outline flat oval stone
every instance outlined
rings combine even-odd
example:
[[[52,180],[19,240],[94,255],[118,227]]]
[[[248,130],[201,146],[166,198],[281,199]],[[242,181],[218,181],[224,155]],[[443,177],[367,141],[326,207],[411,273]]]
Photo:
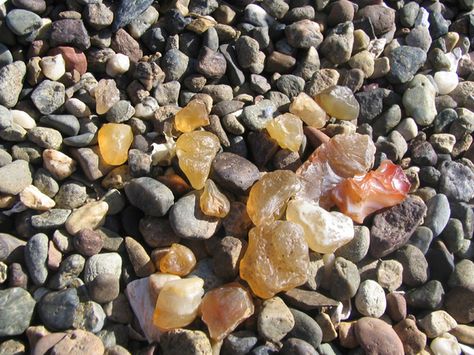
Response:
[[[174,202],[174,197],[172,192],[167,186],[156,180],[148,177],[142,177],[129,181],[131,182],[125,185],[125,192],[131,204],[143,210],[148,215],[160,217],[166,214]]]
[[[14,9],[9,11],[6,17],[6,22],[9,29],[16,35],[21,36],[29,34],[35,31],[41,27],[42,23],[41,17],[34,13],[23,9]]]
[[[79,133],[80,125],[78,120],[75,116],[71,115],[48,115],[41,117],[40,122],[48,126],[56,129],[62,133],[68,136],[74,136]]]
[[[358,342],[367,354],[404,355],[404,350],[403,345],[397,334],[390,325],[383,321],[375,318],[365,317],[358,320],[354,329]]]
[[[46,327],[52,330],[64,330],[70,328],[73,324],[76,310],[80,302],[76,288],[71,288],[60,291],[48,293],[42,297],[38,305],[39,316]]]
[[[248,160],[238,155],[231,153],[225,152],[217,155],[212,164],[211,176],[213,180],[223,188],[237,194],[246,193],[256,180],[257,181],[260,177],[260,173],[257,167]]]

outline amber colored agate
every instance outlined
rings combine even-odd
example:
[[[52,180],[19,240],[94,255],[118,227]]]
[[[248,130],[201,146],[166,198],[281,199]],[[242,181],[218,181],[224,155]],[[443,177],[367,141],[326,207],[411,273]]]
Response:
[[[331,198],[337,206],[343,213],[352,218],[355,222],[362,223],[366,216],[380,209],[393,206],[403,201],[406,197],[410,188],[410,184],[402,169],[387,159],[380,164],[379,168],[364,175],[346,179],[331,191]]]

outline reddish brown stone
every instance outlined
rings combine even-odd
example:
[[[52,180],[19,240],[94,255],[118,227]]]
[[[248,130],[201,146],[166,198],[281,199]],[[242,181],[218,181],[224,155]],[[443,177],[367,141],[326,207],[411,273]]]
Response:
[[[66,70],[69,72],[73,72],[73,70],[78,71],[81,75],[87,72],[87,59],[84,53],[76,48],[72,47],[64,46],[60,46],[50,50],[47,55],[54,55],[61,54],[65,60],[66,66]]]
[[[124,54],[128,56],[132,62],[137,62],[143,57],[143,53],[138,42],[132,37],[123,29],[119,29],[115,34],[112,40],[111,47],[115,52]]]
[[[385,355],[404,355],[404,350],[403,345],[397,334],[390,325],[379,319],[368,317],[364,317],[357,321],[355,325],[355,333],[358,341],[364,351],[368,355],[384,354]]]
[[[394,322],[398,322],[405,318],[407,314],[407,307],[405,297],[400,293],[394,292],[387,294],[386,298],[387,304],[387,313]]]

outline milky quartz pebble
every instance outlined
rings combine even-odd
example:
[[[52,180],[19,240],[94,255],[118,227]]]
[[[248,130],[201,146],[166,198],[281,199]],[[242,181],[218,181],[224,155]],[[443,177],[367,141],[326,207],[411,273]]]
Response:
[[[439,337],[435,338],[431,343],[430,348],[433,351],[434,355],[456,355],[461,354],[461,349],[457,340],[456,337],[448,333],[445,333]]]
[[[9,111],[11,112],[13,122],[17,124],[26,130],[34,128],[36,125],[36,121],[26,112],[19,110],[13,110]]]
[[[117,53],[110,57],[106,65],[106,72],[109,76],[114,77],[120,76],[128,71],[130,67],[130,61],[129,57],[123,54],[119,53]]]
[[[43,75],[47,78],[53,80],[58,80],[64,75],[66,71],[66,67],[64,59],[61,54],[53,56],[47,56],[42,58],[40,62],[40,66],[42,70]]]
[[[33,185],[29,185],[21,192],[19,196],[22,203],[27,207],[35,210],[44,211],[51,209],[55,206],[55,201],[40,191],[37,187]]]
[[[76,169],[76,162],[71,158],[65,154],[59,151],[52,149],[45,149],[42,154],[44,167],[58,180],[62,180],[70,176]]]
[[[315,100],[305,93],[303,92],[296,96],[293,100],[288,110],[293,114],[297,116],[309,126],[317,128],[322,128],[326,124],[327,118],[326,112],[317,104]]]
[[[95,229],[104,223],[105,216],[108,210],[108,204],[103,201],[94,201],[88,203],[73,211],[69,216],[65,224],[66,229],[70,234],[75,235],[82,229]]]
[[[457,73],[453,72],[445,71],[439,71],[434,74],[434,80],[438,88],[438,91],[440,95],[444,95],[448,94],[456,88],[459,82],[459,79]]]
[[[311,250],[325,254],[332,253],[338,248],[344,245],[354,238],[354,229],[352,219],[339,212],[329,212],[322,208],[312,201],[299,199],[290,201],[287,208],[286,215],[287,220],[294,222],[303,227],[305,238]]]
[[[159,293],[153,317],[153,321],[156,326],[162,329],[166,330],[188,326],[194,320],[197,315],[202,296],[205,294],[203,289],[204,281],[198,277],[197,277],[166,282]]]

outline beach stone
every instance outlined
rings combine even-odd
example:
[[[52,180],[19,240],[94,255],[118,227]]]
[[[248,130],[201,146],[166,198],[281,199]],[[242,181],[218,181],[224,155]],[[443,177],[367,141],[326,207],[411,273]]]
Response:
[[[50,38],[50,42],[53,47],[64,45],[69,45],[77,48],[81,50],[87,50],[90,46],[90,39],[87,31],[82,21],[77,19],[62,19],[53,22],[51,27]]]
[[[1,68],[13,62],[13,57],[10,50],[5,45],[1,44],[0,47],[0,68]]]
[[[60,291],[47,292],[41,299],[38,304],[38,312],[42,321],[47,328],[54,331],[65,330],[72,327],[75,317],[75,313],[80,303],[77,291],[74,287]]]
[[[250,130],[259,131],[265,128],[265,125],[272,119],[274,114],[277,109],[276,105],[270,100],[265,99],[254,105],[251,105],[244,107],[240,119],[243,125]]]
[[[424,317],[418,320],[418,325],[423,329],[425,334],[430,338],[434,338],[443,334],[444,333],[449,331],[457,326],[457,323],[454,318],[449,315],[446,311],[442,310],[438,310],[430,313]]]
[[[16,61],[0,68],[0,104],[8,108],[12,108],[17,104],[19,97],[21,91],[23,87],[23,80],[26,73],[26,64],[20,61]]]
[[[137,242],[137,241],[130,237],[125,237],[125,244],[129,258],[135,272],[138,277],[145,277],[155,272],[155,267],[150,257],[142,245]]]
[[[59,46],[51,49],[48,53],[50,55],[55,55],[60,54],[64,59],[66,66],[66,71],[72,73],[76,71],[81,75],[86,73],[88,65],[86,55],[80,50],[74,47],[66,46]]]
[[[60,264],[59,269],[56,274],[53,275],[49,282],[49,287],[53,289],[58,290],[71,285],[74,281],[84,269],[85,261],[84,257],[78,254],[72,254],[64,259]]]
[[[462,249],[464,242],[464,233],[462,223],[459,219],[449,218],[448,222],[441,235],[447,247],[450,252],[456,253]]]
[[[357,19],[361,19],[365,18],[369,19],[373,26],[375,35],[379,36],[391,30],[394,25],[395,21],[395,10],[388,7],[381,5],[378,4],[366,6],[358,11],[355,17]]]
[[[125,193],[131,204],[141,209],[148,214],[159,217],[165,215],[174,202],[174,197],[170,189],[163,184],[149,177],[142,177],[140,178],[132,179],[129,183],[125,185]]]
[[[320,52],[334,64],[342,64],[348,61],[351,57],[352,49],[354,38],[353,34],[354,30],[354,25],[350,22],[345,22],[347,23],[342,23],[333,28],[327,35],[321,45]]]
[[[220,224],[218,218],[206,216],[201,210],[199,206],[200,191],[194,191],[181,198],[174,204],[170,210],[169,219],[172,228],[178,237],[189,239],[208,239],[213,236]]]
[[[456,201],[463,201],[467,202],[473,198],[474,198],[474,187],[471,183],[474,178],[474,172],[466,166],[458,162],[448,161],[441,165],[441,177],[439,187],[439,191],[447,196],[448,199]]]
[[[426,60],[426,52],[419,48],[408,46],[400,46],[390,51],[388,56],[390,63],[390,71],[387,77],[390,82],[397,84],[406,83],[410,81],[425,62]]]
[[[436,88],[435,88],[428,78],[418,73],[408,84],[408,88],[403,95],[403,104],[408,115],[413,118],[418,125],[423,126],[427,126],[433,122],[437,114],[435,103]]]
[[[438,194],[428,200],[426,204],[427,208],[426,216],[424,220],[424,226],[430,228],[433,233],[433,237],[439,236],[447,224],[450,216],[450,207],[449,202],[445,194]]]
[[[84,270],[84,281],[87,283],[92,281],[100,274],[104,274],[108,273],[114,275],[118,280],[122,272],[122,259],[118,253],[102,253],[94,255],[87,259]]]
[[[427,341],[426,335],[421,331],[418,328],[415,321],[412,319],[408,318],[403,320],[396,324],[393,328],[402,342],[404,348],[405,354],[410,355],[414,355],[418,354],[424,350],[426,345]]]
[[[452,289],[446,294],[445,305],[444,305],[447,312],[458,322],[462,324],[466,324],[471,323],[474,319],[474,290],[458,287]]]
[[[382,260],[377,267],[377,281],[379,285],[391,291],[398,289],[401,285],[403,280],[403,267],[398,261],[394,260]]]
[[[56,150],[60,148],[62,143],[62,137],[61,133],[57,130],[52,128],[44,127],[36,126],[38,127],[34,127],[28,131],[28,139],[37,145],[43,148],[50,149],[54,149]]]
[[[359,288],[355,297],[355,304],[357,309],[362,315],[370,317],[378,318],[384,314],[386,307],[386,302],[384,290],[382,288],[378,283],[372,280],[365,280],[360,284]]]
[[[363,350],[367,353],[400,354],[404,354],[403,345],[397,334],[392,327],[383,321],[376,318],[364,317],[356,321],[354,329],[357,339]]]
[[[36,234],[29,239],[25,247],[25,260],[28,271],[31,279],[35,285],[43,285],[45,282],[48,275],[47,263],[48,253],[48,236],[42,233],[38,233],[40,234]]]
[[[99,332],[103,328],[106,316],[106,315],[103,309],[98,303],[91,301],[87,301],[80,304],[75,313],[75,318],[74,322],[73,327],[83,329],[95,333]]]
[[[395,252],[395,259],[401,263],[403,267],[403,282],[409,286],[418,286],[426,282],[428,279],[429,274],[428,263],[425,257],[421,251],[417,248],[411,245],[407,245]]]
[[[54,197],[54,199],[58,208],[68,209],[72,209],[77,208],[83,205],[86,200],[87,196],[86,186],[78,182],[71,181],[67,181],[59,187],[59,191],[57,193]]]
[[[346,244],[339,248],[335,251],[335,255],[342,257],[354,263],[358,263],[360,261],[366,256],[369,249],[370,241],[370,231],[367,227],[363,226],[354,226],[354,238]]]
[[[48,115],[41,117],[40,122],[48,126],[56,129],[62,133],[67,136],[74,136],[79,133],[80,125],[78,120],[75,116],[71,115]]]
[[[443,242],[439,240],[435,240],[430,247],[426,255],[426,259],[428,260],[430,271],[431,279],[435,279],[445,283],[454,270],[455,266],[454,260],[454,256],[446,247]]]
[[[100,274],[95,278],[87,285],[90,297],[94,301],[101,304],[113,301],[119,296],[120,288],[120,284],[119,279],[117,279],[116,275],[108,273],[103,273],[105,274]]]
[[[425,309],[434,310],[441,308],[444,300],[444,292],[443,285],[437,280],[431,280],[419,287],[414,289],[411,289],[406,295],[407,304],[412,307],[417,308]]]
[[[51,353],[56,355],[70,353],[77,353],[81,352],[93,355],[98,355],[103,354],[105,349],[103,344],[99,337],[90,332],[80,329],[76,329],[69,333],[66,333],[64,337],[51,348]]]
[[[386,256],[395,250],[406,244],[411,235],[421,222],[426,211],[426,206],[420,198],[412,197],[408,197],[404,202],[388,209],[375,215],[373,225],[371,229],[370,254],[375,258]]]
[[[398,322],[406,318],[407,314],[407,307],[406,300],[403,293],[397,292],[392,292],[386,295],[387,307],[387,313],[393,321]]]
[[[321,344],[322,338],[322,332],[317,322],[308,315],[296,309],[290,308],[290,310],[294,318],[294,326],[288,334],[288,338],[295,338],[300,339],[305,341],[311,345],[316,349]]]
[[[14,9],[9,11],[5,19],[8,27],[14,34],[20,36],[24,36],[32,33],[38,30],[42,25],[41,17],[33,12],[27,10],[21,9]]]
[[[450,276],[448,280],[448,284],[450,288],[461,287],[472,290],[474,290],[474,282],[471,277],[472,273],[474,270],[474,262],[468,259],[463,259],[457,263],[453,272]]]
[[[103,201],[93,201],[88,203],[73,211],[68,218],[65,225],[66,229],[70,234],[75,235],[81,230],[87,228],[94,229],[100,226],[104,223],[104,219],[106,214],[108,210],[108,204]]]
[[[201,331],[195,331],[184,329],[174,329],[162,335],[160,342],[160,347],[164,354],[175,355],[203,355],[212,353],[210,342],[205,333]]]
[[[415,246],[421,250],[423,254],[426,254],[431,243],[433,239],[433,232],[427,227],[421,226],[417,228],[416,229],[410,238],[408,242],[408,244],[414,245]]]
[[[22,160],[16,160],[11,163],[0,168],[0,176],[2,176],[2,179],[0,179],[0,192],[6,194],[16,195],[20,193],[23,189],[32,184],[32,178],[30,170],[29,165],[26,161]]]
[[[277,342],[283,339],[294,327],[295,323],[293,315],[283,301],[278,297],[274,297],[264,301],[262,305],[262,309],[258,315],[257,325],[259,334],[269,341]]]
[[[307,19],[305,19],[293,23],[285,28],[285,32],[286,38],[288,42],[292,47],[297,48],[308,48],[313,47],[317,48],[321,44],[323,40],[323,36],[320,31],[320,27],[317,23]]]
[[[81,255],[86,256],[90,256],[98,254],[102,248],[104,244],[100,234],[90,229],[84,229],[80,230],[73,239],[73,243],[75,248]]]
[[[29,327],[33,314],[36,303],[30,293],[22,288],[16,287],[12,287],[4,290],[0,290],[0,336],[4,337],[7,336],[14,336],[22,334]]]
[[[279,353],[283,355],[314,355],[318,354],[318,353],[311,344],[301,339],[293,338],[289,338],[283,342],[283,345]]]
[[[36,87],[31,95],[31,99],[36,107],[42,114],[47,115],[51,114],[60,108],[64,104],[65,100],[65,86],[61,83],[48,80],[44,80]]]
[[[360,283],[360,277],[359,272],[356,265],[349,261],[341,257],[337,257],[334,263],[331,274],[331,279],[330,292],[331,296],[338,300],[346,300],[352,298],[356,293]]]

